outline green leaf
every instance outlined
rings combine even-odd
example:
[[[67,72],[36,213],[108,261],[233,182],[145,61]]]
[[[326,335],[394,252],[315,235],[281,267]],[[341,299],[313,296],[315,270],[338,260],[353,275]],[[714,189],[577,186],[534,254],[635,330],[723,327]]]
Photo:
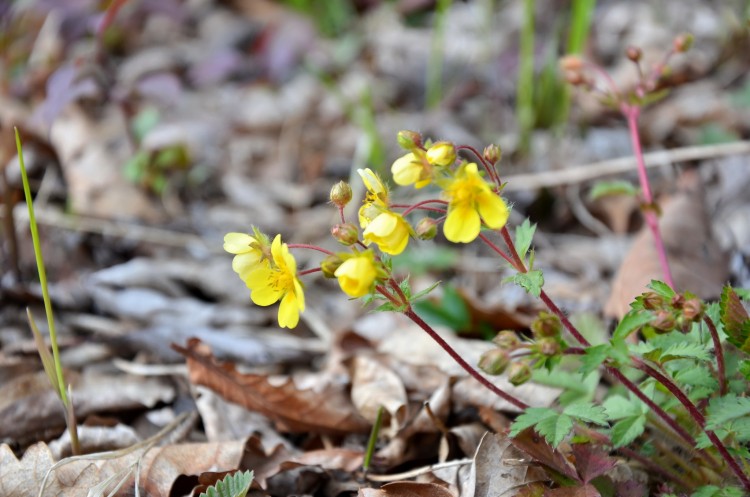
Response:
[[[645,428],[646,416],[645,414],[634,416],[630,416],[622,419],[613,425],[611,432],[612,443],[615,448],[618,448],[629,444],[641,434],[642,434]]]
[[[661,361],[664,362],[675,359],[684,358],[693,359],[701,361],[708,361],[712,359],[705,347],[698,343],[683,342],[685,343],[672,345],[664,350],[661,355]]]
[[[580,372],[585,375],[595,370],[609,357],[611,348],[613,348],[608,344],[603,344],[589,347],[584,350],[584,355],[580,356],[580,358],[582,365]]]
[[[226,477],[207,489],[206,492],[200,494],[200,497],[245,497],[253,480],[254,475],[253,471],[247,471],[245,472],[237,472],[231,475],[227,475]]]
[[[516,436],[524,430],[535,425],[541,421],[559,416],[559,413],[550,408],[545,408],[541,407],[537,408],[531,407],[533,408],[528,408],[520,415],[519,415],[511,425],[509,435],[512,437]]]
[[[518,273],[510,277],[503,280],[505,282],[510,281],[522,287],[527,292],[535,297],[540,297],[541,289],[544,283],[543,274],[541,270],[533,270],[525,273]]]
[[[438,281],[431,285],[427,288],[419,292],[411,297],[412,302],[415,302],[421,298],[425,297],[427,295],[433,291],[440,283],[440,281]]]
[[[746,353],[750,353],[750,318],[741,301],[738,295],[730,286],[725,286],[722,292],[720,303],[721,321],[724,327],[724,331],[727,335],[727,339],[730,343]]]
[[[597,406],[588,402],[577,402],[567,406],[563,411],[564,414],[588,423],[603,425],[607,425],[607,417],[605,413],[605,409],[601,406]]]
[[[135,116],[131,122],[131,128],[137,142],[140,143],[150,131],[154,129],[160,120],[160,115],[158,110],[154,107],[146,107]]]
[[[545,438],[548,443],[553,447],[557,447],[570,432],[573,427],[573,420],[571,417],[564,414],[560,414],[553,417],[547,417],[536,424],[536,431]]]
[[[530,222],[529,218],[526,218],[523,223],[517,226],[515,230],[515,247],[521,259],[525,261],[525,257],[531,245],[535,231],[537,225]]]
[[[661,281],[657,280],[652,280],[647,286],[660,296],[665,298],[670,299],[676,295],[675,291],[667,284]]]
[[[605,196],[618,195],[622,195],[637,196],[639,193],[639,189],[629,182],[624,180],[616,180],[612,181],[602,181],[595,184],[589,193],[589,199],[592,201]]]
[[[631,310],[621,320],[613,333],[613,340],[623,340],[641,327],[649,323],[653,318],[652,314],[648,311],[642,310]]]
[[[436,326],[446,326],[456,331],[460,331],[469,329],[471,325],[471,313],[469,308],[464,299],[455,287],[451,285],[443,285],[443,294],[440,301],[428,300],[419,301],[414,304],[414,308],[421,317],[431,325]]]
[[[691,387],[703,387],[713,391],[718,388],[718,382],[711,371],[705,366],[697,365],[694,367],[679,369],[675,374],[674,379],[681,384]]]
[[[707,410],[706,425],[706,429],[713,430],[720,427],[729,421],[738,418],[750,415],[750,398],[746,397],[737,397],[734,393],[727,396],[711,399]]]
[[[713,485],[707,485],[699,488],[691,494],[691,497],[742,497],[745,495],[744,490],[737,487],[720,487]]]

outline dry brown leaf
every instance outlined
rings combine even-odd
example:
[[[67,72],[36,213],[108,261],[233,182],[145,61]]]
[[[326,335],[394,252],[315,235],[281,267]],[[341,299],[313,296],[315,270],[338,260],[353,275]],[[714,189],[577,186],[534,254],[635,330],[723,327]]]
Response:
[[[210,349],[197,339],[190,339],[187,349],[173,344],[173,348],[186,357],[190,379],[193,383],[207,386],[228,400],[263,414],[273,420],[280,430],[299,433],[306,432],[333,434],[364,433],[370,430],[370,423],[359,415],[345,393],[344,385],[332,383],[321,378],[325,383],[314,388],[299,389],[292,378],[288,378],[280,384],[273,383],[264,375],[238,373],[232,363],[219,363],[212,355]]]
[[[362,488],[358,493],[358,497],[455,497],[455,495],[443,486],[433,483],[423,483],[404,481],[385,484],[380,489]]]
[[[601,495],[597,489],[591,484],[586,484],[581,486],[567,487],[547,490],[544,495],[546,497],[601,497]]]
[[[399,377],[383,363],[375,358],[365,355],[359,355],[353,359],[351,369],[352,384],[351,395],[352,401],[361,415],[371,423],[375,422],[380,407],[382,406],[389,415],[383,422],[384,427],[390,422],[390,429],[384,430],[388,436],[393,436],[404,423],[407,412],[407,394],[403,383]]]
[[[680,180],[685,185],[683,189],[663,204],[659,224],[677,291],[690,291],[702,298],[717,297],[728,277],[728,259],[712,235],[699,180],[693,172],[686,172]],[[639,233],[621,265],[613,283],[609,299],[605,307],[605,313],[619,319],[630,310],[629,306],[635,297],[647,290],[646,286],[652,279],[664,280],[651,232],[645,226]]]
[[[540,468],[530,465],[513,446],[510,438],[496,434],[486,433],[479,445],[476,452],[467,481],[460,497],[499,497],[515,495],[519,488],[534,482],[547,480],[548,478]]]
[[[511,444],[524,453],[529,455],[535,462],[540,463],[576,481],[581,481],[576,469],[565,457],[560,451],[552,447],[539,435],[532,428],[528,428],[516,436],[509,440]]]

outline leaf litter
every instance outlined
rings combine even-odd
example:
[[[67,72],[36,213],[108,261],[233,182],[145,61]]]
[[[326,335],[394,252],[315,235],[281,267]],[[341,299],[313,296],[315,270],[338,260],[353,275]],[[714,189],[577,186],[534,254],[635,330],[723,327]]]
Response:
[[[141,495],[184,495],[234,470],[253,470],[258,495],[349,495],[440,496],[519,495],[594,496],[591,480],[606,477],[626,495],[642,495],[643,475],[593,446],[552,450],[529,432],[510,440],[503,435],[517,410],[489,395],[422,334],[392,315],[365,315],[323,280],[309,281],[311,311],[300,333],[285,335],[275,329],[273,310],[251,307],[245,287],[232,274],[229,260],[217,255],[225,231],[248,230],[252,223],[325,246],[333,214],[325,204],[331,183],[350,175],[352,158],[361,157],[365,141],[395,158],[394,131],[407,127],[479,147],[484,136],[505,136],[514,117],[505,102],[513,99],[513,30],[480,31],[475,5],[459,3],[451,7],[456,42],[445,53],[446,74],[456,75],[445,109],[425,112],[421,106],[430,30],[410,23],[393,6],[363,7],[350,20],[362,34],[335,40],[317,34],[311,20],[271,1],[143,2],[123,7],[105,28],[108,63],[98,66],[92,27],[102,13],[77,2],[29,2],[9,19],[35,36],[19,37],[13,49],[29,55],[29,66],[3,55],[3,68],[12,66],[0,91],[0,130],[18,125],[28,146],[53,293],[82,441],[90,451],[119,450],[143,443],[182,414],[196,409],[202,422],[142,454],[68,461],[51,472],[47,495],[83,495],[124,481],[117,495],[133,495],[137,459]],[[24,319],[26,305],[39,309],[21,204],[14,210],[23,283],[3,264],[0,283],[0,495],[35,495],[48,469],[68,453],[62,412],[43,376]],[[592,238],[579,208],[598,209],[557,186],[550,188],[556,207],[544,214],[538,189],[511,190],[515,213],[539,212],[538,258],[553,295],[573,311],[603,312],[607,276],[617,271],[634,227],[629,224],[632,205],[607,206],[600,220],[615,233]],[[682,266],[721,287],[728,277],[747,280],[747,228],[742,216],[750,206],[736,163],[700,159],[700,198],[690,189],[674,192],[662,218],[678,249],[697,246],[701,252],[677,254]],[[695,16],[659,16],[647,7],[615,2],[597,10],[591,50],[607,61],[630,40],[654,51],[677,30],[696,30],[700,57],[674,67],[676,79],[708,77],[712,95],[736,80],[747,86],[741,62],[723,66],[721,15],[702,4]],[[456,272],[427,267],[424,284],[448,279],[464,296],[472,323],[466,337],[440,331],[472,363],[490,346],[478,339],[483,323],[523,330],[539,308],[508,285],[500,285],[495,262],[479,250],[458,256]],[[693,145],[707,123],[715,122],[730,135],[743,136],[749,123],[747,106],[732,104],[743,95],[702,99],[707,87],[687,83],[670,99],[650,109],[641,122],[649,147]],[[617,147],[624,130],[609,125],[602,109],[577,102],[596,140],[578,140],[554,153],[542,146],[532,151],[532,182],[543,184],[570,166],[630,153]],[[635,281],[614,283],[612,314],[651,277],[637,239],[619,271]],[[184,146],[191,163],[187,170],[169,162],[132,182],[121,171],[137,153],[156,154],[172,146]],[[531,382],[515,390],[502,377],[491,379],[533,406],[553,405],[559,390]],[[367,435],[380,404],[388,411],[370,474],[360,471]],[[723,239],[703,229],[690,231],[696,242],[684,244],[683,223],[719,217],[727,222]],[[2,144],[0,165],[10,180],[1,197],[16,199],[19,185],[11,151]],[[365,135],[362,117],[352,114],[369,86],[378,135]],[[555,473],[581,483],[571,489],[545,489]],[[137,137],[136,117],[149,112],[157,118],[154,127]],[[511,6],[502,6],[496,22],[517,22]],[[652,169],[663,184],[672,180],[670,167]],[[518,163],[505,162],[508,175],[530,172]],[[492,120],[478,118],[476,109],[497,109]],[[376,480],[402,474],[411,481]],[[675,0],[664,9],[686,9]],[[115,365],[129,363],[129,374]]]

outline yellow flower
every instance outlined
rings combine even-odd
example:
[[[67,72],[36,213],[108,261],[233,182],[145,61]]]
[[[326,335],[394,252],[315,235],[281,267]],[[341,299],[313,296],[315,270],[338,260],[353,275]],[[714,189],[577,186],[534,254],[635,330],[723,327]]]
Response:
[[[456,173],[455,177],[449,181],[444,189],[444,193],[449,202],[447,217],[444,226],[444,233],[447,239],[456,243],[460,242],[465,243],[473,241],[479,235],[482,220],[489,228],[498,229],[504,226],[509,216],[509,210],[503,199],[492,191],[489,184],[479,175],[477,165],[472,162],[461,166]]]
[[[358,212],[360,225],[364,229],[376,217],[381,213],[383,209],[387,209],[389,200],[389,193],[387,188],[377,175],[370,168],[365,169],[357,169],[367,190],[366,197]]]
[[[273,265],[269,264],[257,266],[250,272],[245,280],[248,287],[251,291],[251,298],[254,303],[261,306],[269,306],[281,300],[278,315],[278,322],[281,327],[293,328],[299,323],[299,315],[305,308],[304,294],[301,283],[297,276],[296,262],[287,245],[281,242],[281,238],[278,234],[272,242],[271,250]]]
[[[376,243],[381,251],[393,255],[400,254],[406,247],[412,229],[401,215],[386,210],[381,213],[369,223],[363,233],[365,243]]]
[[[451,166],[455,161],[457,157],[457,152],[456,148],[451,142],[441,141],[435,143],[426,150],[426,157],[430,164],[443,167]]]
[[[235,255],[232,262],[232,269],[239,275],[241,279],[245,280],[250,271],[260,264],[263,258],[261,245],[255,237],[242,233],[233,232],[225,235],[224,240],[224,250]]]
[[[338,267],[334,274],[337,278],[342,291],[351,297],[356,298],[361,297],[369,293],[377,276],[377,272],[373,255],[370,251],[361,253],[347,259]]]
[[[399,185],[404,186],[414,184],[416,188],[421,188],[427,185],[431,182],[432,176],[431,166],[423,152],[409,153],[401,157],[394,162],[391,169],[394,181]]]

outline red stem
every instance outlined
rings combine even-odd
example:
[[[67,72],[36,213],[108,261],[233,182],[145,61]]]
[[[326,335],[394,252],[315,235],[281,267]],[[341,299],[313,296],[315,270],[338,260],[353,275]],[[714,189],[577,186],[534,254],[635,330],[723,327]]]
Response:
[[[640,108],[638,106],[622,103],[620,109],[627,121],[637,166],[639,179],[646,207],[644,211],[644,215],[646,222],[652,233],[656,247],[658,259],[660,264],[665,281],[671,288],[675,288],[664,245],[661,235],[656,214],[653,209],[654,201],[650,186],[643,155],[637,123],[640,112]]]
[[[324,253],[328,255],[334,255],[334,253],[321,247],[315,245],[307,244],[288,244],[289,249],[296,248],[315,250]]]
[[[302,276],[310,274],[317,272],[321,272],[323,270],[319,267],[315,267],[317,268],[312,268],[298,272],[298,276]]]
[[[439,203],[444,205],[448,205],[448,202],[443,200],[437,199],[430,199],[428,200],[424,200],[412,205],[398,204],[393,204],[389,207],[400,208],[407,208],[401,215],[405,216],[414,210],[420,208],[424,210],[428,210],[434,212],[446,213],[446,209],[427,207],[423,206],[430,203]]]
[[[480,233],[478,237],[494,251],[509,263],[516,269],[518,269],[516,265],[514,260],[504,252],[496,245],[485,236]],[[521,271],[524,272],[526,271]]]
[[[449,354],[453,360],[457,363],[470,375],[488,389],[501,398],[522,410],[529,408],[530,406],[499,388],[482,375],[467,362],[432,328],[424,321],[409,307],[404,313],[406,316],[419,326]]]
[[[717,364],[717,371],[719,379],[720,391],[720,395],[724,396],[727,392],[727,383],[723,351],[717,329],[712,319],[708,316],[704,315],[703,319],[708,328],[712,338]]]
[[[487,172],[491,180],[499,186],[501,184],[499,176],[493,165],[489,164],[484,158],[482,153],[481,155],[475,148],[467,145],[456,146],[456,150],[467,150],[473,153],[479,160]]]

